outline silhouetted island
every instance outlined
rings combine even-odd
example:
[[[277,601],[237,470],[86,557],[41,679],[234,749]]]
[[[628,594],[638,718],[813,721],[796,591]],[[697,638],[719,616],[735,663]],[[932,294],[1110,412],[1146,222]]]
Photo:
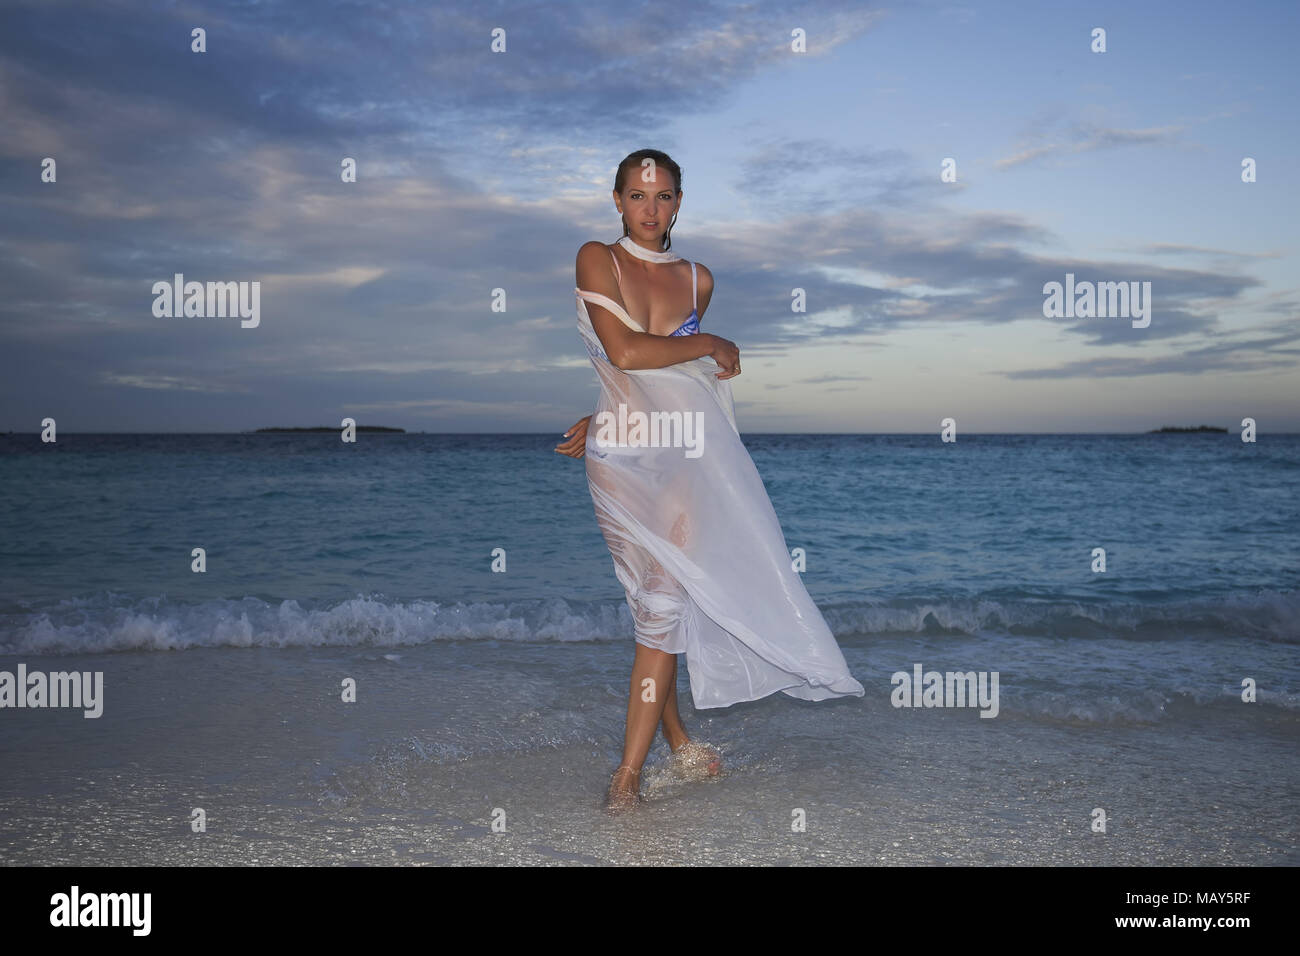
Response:
[[[1152,434],[1161,433],[1195,433],[1199,432],[1220,433],[1227,433],[1227,428],[1199,425],[1201,426],[1187,427],[1165,426],[1159,429],[1152,430],[1148,433]]]
[[[313,427],[268,427],[256,429],[256,433],[312,432],[324,432],[337,433],[342,430],[340,426],[336,427],[328,426],[315,426]],[[355,432],[374,432],[405,433],[405,429],[396,427],[369,425],[356,425]]]

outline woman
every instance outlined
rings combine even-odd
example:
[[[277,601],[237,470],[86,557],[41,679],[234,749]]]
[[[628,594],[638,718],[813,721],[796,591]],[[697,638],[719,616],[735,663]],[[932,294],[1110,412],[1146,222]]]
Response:
[[[695,707],[720,707],[781,691],[808,701],[865,692],[849,672],[838,645],[796,573],[770,501],[736,429],[730,379],[741,373],[739,350],[730,340],[698,330],[714,289],[711,272],[670,252],[670,232],[682,199],[680,167],[660,150],[641,150],[626,156],[617,169],[613,198],[623,220],[624,236],[612,247],[592,240],[577,255],[578,326],[602,385],[593,436],[588,417],[575,424],[555,451],[586,460],[588,483],[597,517],[633,615],[636,643],[622,762],[611,780],[607,803],[613,810],[633,806],[639,798],[639,773],[660,723],[679,769],[692,774],[717,774],[722,758],[716,749],[690,740],[676,707],[676,655],[686,653]],[[693,310],[682,321],[688,283]],[[658,421],[659,431],[625,425]]]

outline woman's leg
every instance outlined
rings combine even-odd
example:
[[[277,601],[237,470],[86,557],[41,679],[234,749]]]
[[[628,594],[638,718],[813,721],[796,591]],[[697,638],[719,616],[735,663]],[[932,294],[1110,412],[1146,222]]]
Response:
[[[678,713],[676,699],[676,655],[674,655],[674,664],[669,693],[666,700],[662,722],[664,736],[673,752],[677,772],[687,776],[715,776],[720,773],[722,756],[715,746],[693,742],[687,733]]]
[[[661,723],[664,736],[669,745],[671,750],[676,751],[690,739],[681,720],[677,707],[677,655],[673,655],[673,665]]]
[[[629,603],[636,625],[637,640],[630,689],[623,758],[611,781],[607,803],[613,808],[621,809],[634,804],[639,790],[640,772],[656,733],[662,722],[665,738],[675,754],[690,742],[677,709],[676,693],[677,655],[641,643],[641,637],[653,643],[667,642],[681,625],[688,600],[683,589],[652,554],[624,536],[605,534],[617,566],[624,568],[626,578],[638,583],[634,591],[629,585]],[[680,512],[668,536],[674,545],[682,547],[689,538],[687,515]]]
[[[624,804],[639,791],[639,772],[645,760],[664,711],[675,665],[675,655],[651,648],[636,642],[627,715],[624,750],[620,769],[615,773],[610,786],[610,802]]]
[[[662,722],[663,734],[673,752],[677,750],[690,739],[682,723],[677,707],[677,655],[673,655],[672,674],[667,694]],[[686,513],[682,512],[678,515],[670,532],[670,539],[678,548],[686,548],[689,535],[689,523]],[[679,585],[676,590],[681,590]]]

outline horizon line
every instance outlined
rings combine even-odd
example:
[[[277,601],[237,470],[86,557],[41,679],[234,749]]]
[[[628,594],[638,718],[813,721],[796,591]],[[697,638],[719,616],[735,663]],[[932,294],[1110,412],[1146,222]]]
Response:
[[[305,428],[294,431],[287,430],[189,431],[91,431],[79,432],[61,431],[65,435],[99,436],[104,435],[147,435],[152,436],[175,435],[296,435],[329,434],[343,430],[333,428],[323,431],[309,431]],[[1239,435],[1240,431],[1199,431],[1197,426],[1166,426],[1182,429],[1178,432],[1165,432],[1162,428],[1139,431],[1008,431],[1004,432],[984,431],[963,431],[958,434],[973,435],[1123,435],[1176,434],[1181,433]],[[767,431],[741,430],[739,434],[764,435],[808,435],[812,436],[833,435],[870,436],[893,435],[936,435],[938,431],[861,432],[857,431]],[[414,435],[477,435],[490,436],[513,435],[564,435],[547,431],[455,431],[451,432],[404,430],[400,432],[367,433],[374,437],[400,437]],[[0,437],[40,436],[40,429],[29,432],[12,431],[0,433]],[[1300,431],[1275,431],[1261,432],[1257,430],[1257,434],[1284,435],[1298,435]]]

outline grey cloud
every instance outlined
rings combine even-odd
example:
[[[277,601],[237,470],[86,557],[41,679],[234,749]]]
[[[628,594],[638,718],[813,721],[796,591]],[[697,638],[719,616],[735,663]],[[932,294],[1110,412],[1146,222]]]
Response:
[[[1181,354],[1135,357],[1102,356],[1065,363],[1056,367],[1001,372],[1004,377],[1011,379],[1035,379],[1129,377],[1165,374],[1201,374],[1213,372],[1234,372],[1241,373],[1284,368],[1295,368],[1300,349],[1280,347],[1300,340],[1300,330],[1293,330],[1283,334],[1226,342],[1189,350]]]
[[[1019,152],[996,161],[995,167],[1004,169],[1054,155],[1070,155],[1128,145],[1148,145],[1174,143],[1183,126],[1168,126],[1143,129],[1126,129],[1078,123],[1060,135],[1060,139],[1025,146]]]

